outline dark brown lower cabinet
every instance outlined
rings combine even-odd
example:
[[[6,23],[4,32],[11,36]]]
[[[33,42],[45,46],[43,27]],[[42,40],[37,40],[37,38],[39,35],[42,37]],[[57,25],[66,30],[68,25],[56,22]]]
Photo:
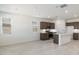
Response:
[[[78,40],[79,38],[79,33],[73,33],[73,40]]]
[[[59,35],[58,34],[54,34],[53,37],[54,40],[52,41],[56,44],[60,43],[59,42]]]
[[[49,34],[47,33],[40,33],[40,40],[49,40]]]

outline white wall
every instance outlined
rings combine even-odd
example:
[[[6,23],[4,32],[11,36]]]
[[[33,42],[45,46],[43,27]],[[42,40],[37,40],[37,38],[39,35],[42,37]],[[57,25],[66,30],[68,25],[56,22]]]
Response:
[[[40,19],[42,18],[29,17],[24,15],[14,14],[4,13],[0,13],[1,18],[2,17],[5,16],[6,17],[10,17],[11,18],[12,32],[11,34],[5,34],[1,32],[0,33],[0,47],[2,45],[6,45],[19,43],[31,41],[36,40],[40,40],[40,21],[44,21],[51,22],[50,20]],[[38,31],[37,32],[33,32],[32,30],[33,24],[32,26],[32,21],[33,21],[37,22],[36,26],[38,26]]]
[[[77,19],[70,19],[66,21],[68,22],[79,22],[79,18],[75,18]]]

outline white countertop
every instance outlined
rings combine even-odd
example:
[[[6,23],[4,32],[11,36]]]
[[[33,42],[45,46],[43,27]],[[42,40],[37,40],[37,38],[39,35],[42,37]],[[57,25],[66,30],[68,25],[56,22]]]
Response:
[[[75,33],[79,33],[79,29],[74,29],[73,33],[74,32]]]
[[[43,33],[47,33],[45,32],[48,31],[48,29],[43,29],[39,32]],[[73,33],[79,33],[79,29],[75,29],[74,28]],[[50,32],[57,32],[56,29],[49,29]]]

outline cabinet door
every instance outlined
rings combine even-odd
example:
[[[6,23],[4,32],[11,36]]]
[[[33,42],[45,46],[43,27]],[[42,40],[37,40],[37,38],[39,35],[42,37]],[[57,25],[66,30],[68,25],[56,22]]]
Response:
[[[79,29],[79,21],[77,24],[77,29]]]
[[[74,27],[75,29],[79,29],[79,22],[74,22]]]
[[[47,22],[40,22],[40,29],[46,29],[49,25],[49,23]]]
[[[77,29],[77,22],[74,22],[74,29]]]
[[[49,23],[50,29],[55,29],[55,24],[53,23]]]
[[[67,23],[66,22],[66,26],[69,26],[71,24]]]
[[[78,33],[73,33],[73,40],[78,40]]]
[[[59,43],[59,36],[58,35],[54,35],[53,38],[54,39],[53,42],[57,44]]]
[[[48,40],[49,38],[49,34],[47,33],[40,33],[40,40]]]

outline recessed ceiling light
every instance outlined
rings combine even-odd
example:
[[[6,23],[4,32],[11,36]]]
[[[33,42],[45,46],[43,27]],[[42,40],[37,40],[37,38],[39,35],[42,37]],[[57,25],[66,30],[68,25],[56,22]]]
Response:
[[[50,18],[50,16],[47,17]]]
[[[68,10],[65,10],[65,13],[68,13]]]

